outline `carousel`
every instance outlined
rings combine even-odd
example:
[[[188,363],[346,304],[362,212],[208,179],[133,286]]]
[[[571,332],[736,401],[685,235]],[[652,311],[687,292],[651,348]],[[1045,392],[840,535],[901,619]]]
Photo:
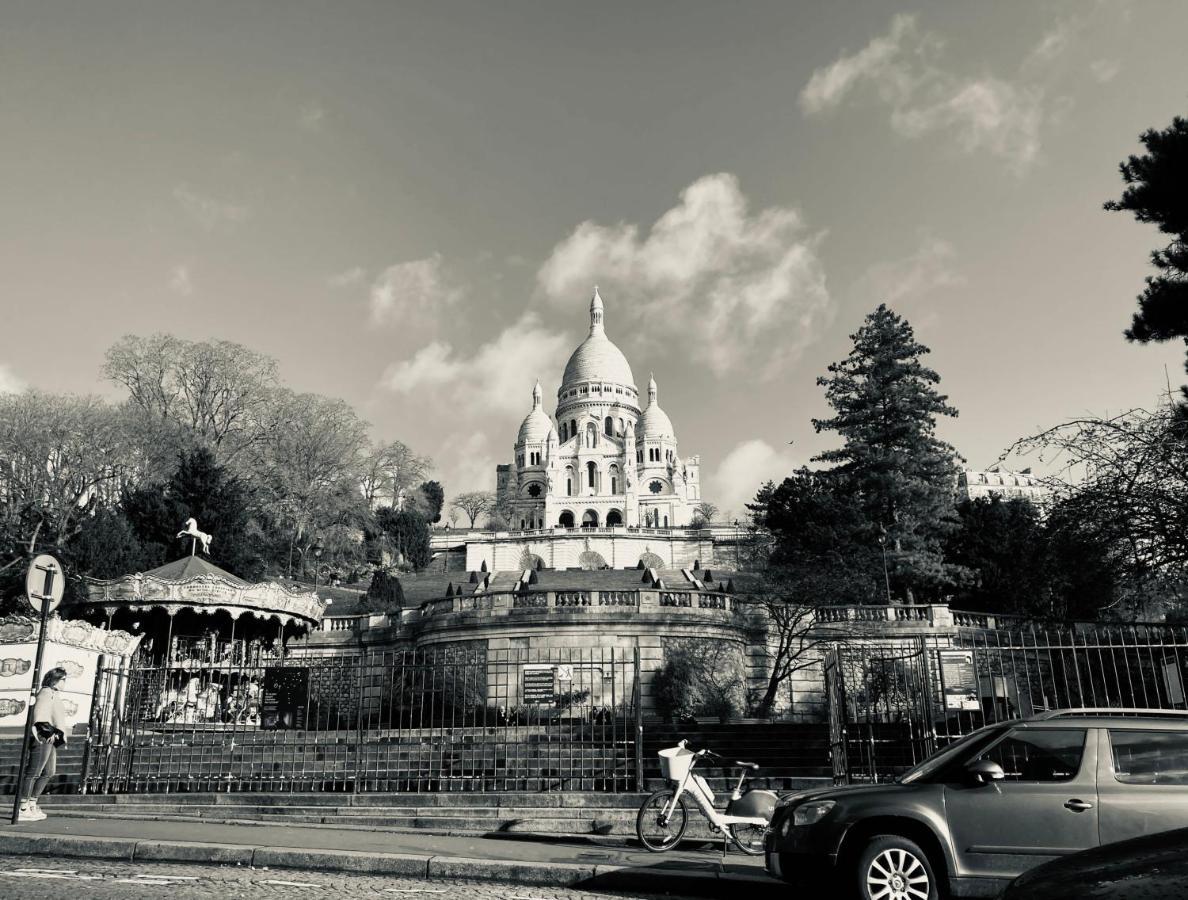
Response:
[[[143,716],[165,724],[260,724],[261,696],[267,671],[284,664],[286,642],[318,624],[329,601],[323,601],[313,592],[293,591],[276,582],[249,583],[203,559],[198,550],[209,553],[210,538],[190,519],[179,536],[192,540],[189,555],[152,570],[107,580],[88,579],[84,618],[143,637],[133,667],[156,673],[157,688]]]

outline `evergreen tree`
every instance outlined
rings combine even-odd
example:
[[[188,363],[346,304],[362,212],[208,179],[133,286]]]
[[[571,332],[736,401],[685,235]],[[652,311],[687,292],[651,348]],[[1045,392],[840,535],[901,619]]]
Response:
[[[165,485],[145,487],[129,493],[124,499],[124,510],[148,557],[158,565],[187,554],[190,548],[188,539],[175,538],[188,518],[194,518],[201,530],[213,536],[208,561],[247,581],[257,580],[263,574],[264,562],[258,550],[259,538],[250,515],[250,494],[242,482],[217,463],[210,450],[199,448],[181,456],[177,469]]]
[[[995,496],[962,501],[958,507],[959,527],[949,535],[946,544],[946,560],[970,569],[972,576],[952,600],[955,607],[973,611],[1044,617],[1051,613],[1051,573],[1047,534],[1036,507],[1025,499],[1007,500]]]
[[[371,582],[359,605],[360,611],[383,613],[394,613],[398,616],[404,602],[404,595],[402,586],[398,578],[379,568],[374,574]]]
[[[1120,200],[1105,203],[1106,210],[1131,212],[1139,222],[1156,224],[1162,233],[1172,236],[1169,244],[1151,253],[1151,261],[1160,274],[1147,278],[1145,288],[1138,298],[1138,309],[1126,334],[1130,340],[1143,342],[1179,339],[1188,344],[1188,120],[1177,116],[1170,127],[1162,131],[1148,130],[1140,138],[1148,153],[1142,156],[1132,156],[1119,166],[1126,187]]]
[[[377,513],[376,518],[377,524],[388,539],[390,547],[401,556],[404,564],[414,570],[421,570],[427,566],[431,557],[429,528],[425,518],[414,509],[395,510],[390,507],[383,507]]]
[[[435,523],[440,522],[444,499],[444,490],[441,484],[433,479],[422,483],[419,489],[419,494],[423,504],[423,513],[428,522]]]
[[[854,347],[845,360],[829,365],[829,375],[819,378],[835,416],[813,422],[816,431],[836,431],[843,439],[843,447],[820,454],[813,460],[833,465],[830,473],[861,503],[866,525],[855,538],[869,546],[885,546],[892,593],[908,602],[941,597],[943,590],[961,580],[964,571],[943,561],[942,540],[955,525],[954,494],[959,456],[951,446],[935,437],[936,417],[958,415],[936,388],[940,376],[920,361],[930,350],[916,340],[910,323],[881,304],[851,337]]]

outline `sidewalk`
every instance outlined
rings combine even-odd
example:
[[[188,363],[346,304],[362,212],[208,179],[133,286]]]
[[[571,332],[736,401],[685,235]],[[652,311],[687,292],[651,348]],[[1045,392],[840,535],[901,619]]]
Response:
[[[723,866],[721,850],[675,851],[663,854],[586,842],[579,839],[537,839],[437,835],[343,828],[86,818],[51,815],[43,822],[0,826],[0,855],[32,854],[53,856],[175,861],[442,878],[452,877],[501,880],[524,884],[575,886],[681,894],[724,895],[740,887],[752,893],[787,896],[787,887],[765,875],[761,858],[749,857],[734,849]]]

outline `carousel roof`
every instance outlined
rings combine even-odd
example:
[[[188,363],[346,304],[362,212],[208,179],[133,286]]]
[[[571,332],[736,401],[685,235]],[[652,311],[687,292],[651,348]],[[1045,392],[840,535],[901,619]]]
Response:
[[[145,572],[108,580],[86,578],[89,604],[140,609],[159,607],[173,614],[183,609],[208,613],[224,611],[236,618],[245,613],[261,618],[278,618],[281,622],[294,621],[315,623],[321,620],[326,603],[311,591],[292,590],[276,582],[249,583],[194,554]]]

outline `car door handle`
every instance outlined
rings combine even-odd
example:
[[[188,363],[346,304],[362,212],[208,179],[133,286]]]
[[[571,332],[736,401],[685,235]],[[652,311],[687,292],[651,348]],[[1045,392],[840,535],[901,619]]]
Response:
[[[1077,812],[1085,811],[1092,808],[1094,804],[1077,799],[1071,799],[1064,803],[1064,807],[1072,811]]]

